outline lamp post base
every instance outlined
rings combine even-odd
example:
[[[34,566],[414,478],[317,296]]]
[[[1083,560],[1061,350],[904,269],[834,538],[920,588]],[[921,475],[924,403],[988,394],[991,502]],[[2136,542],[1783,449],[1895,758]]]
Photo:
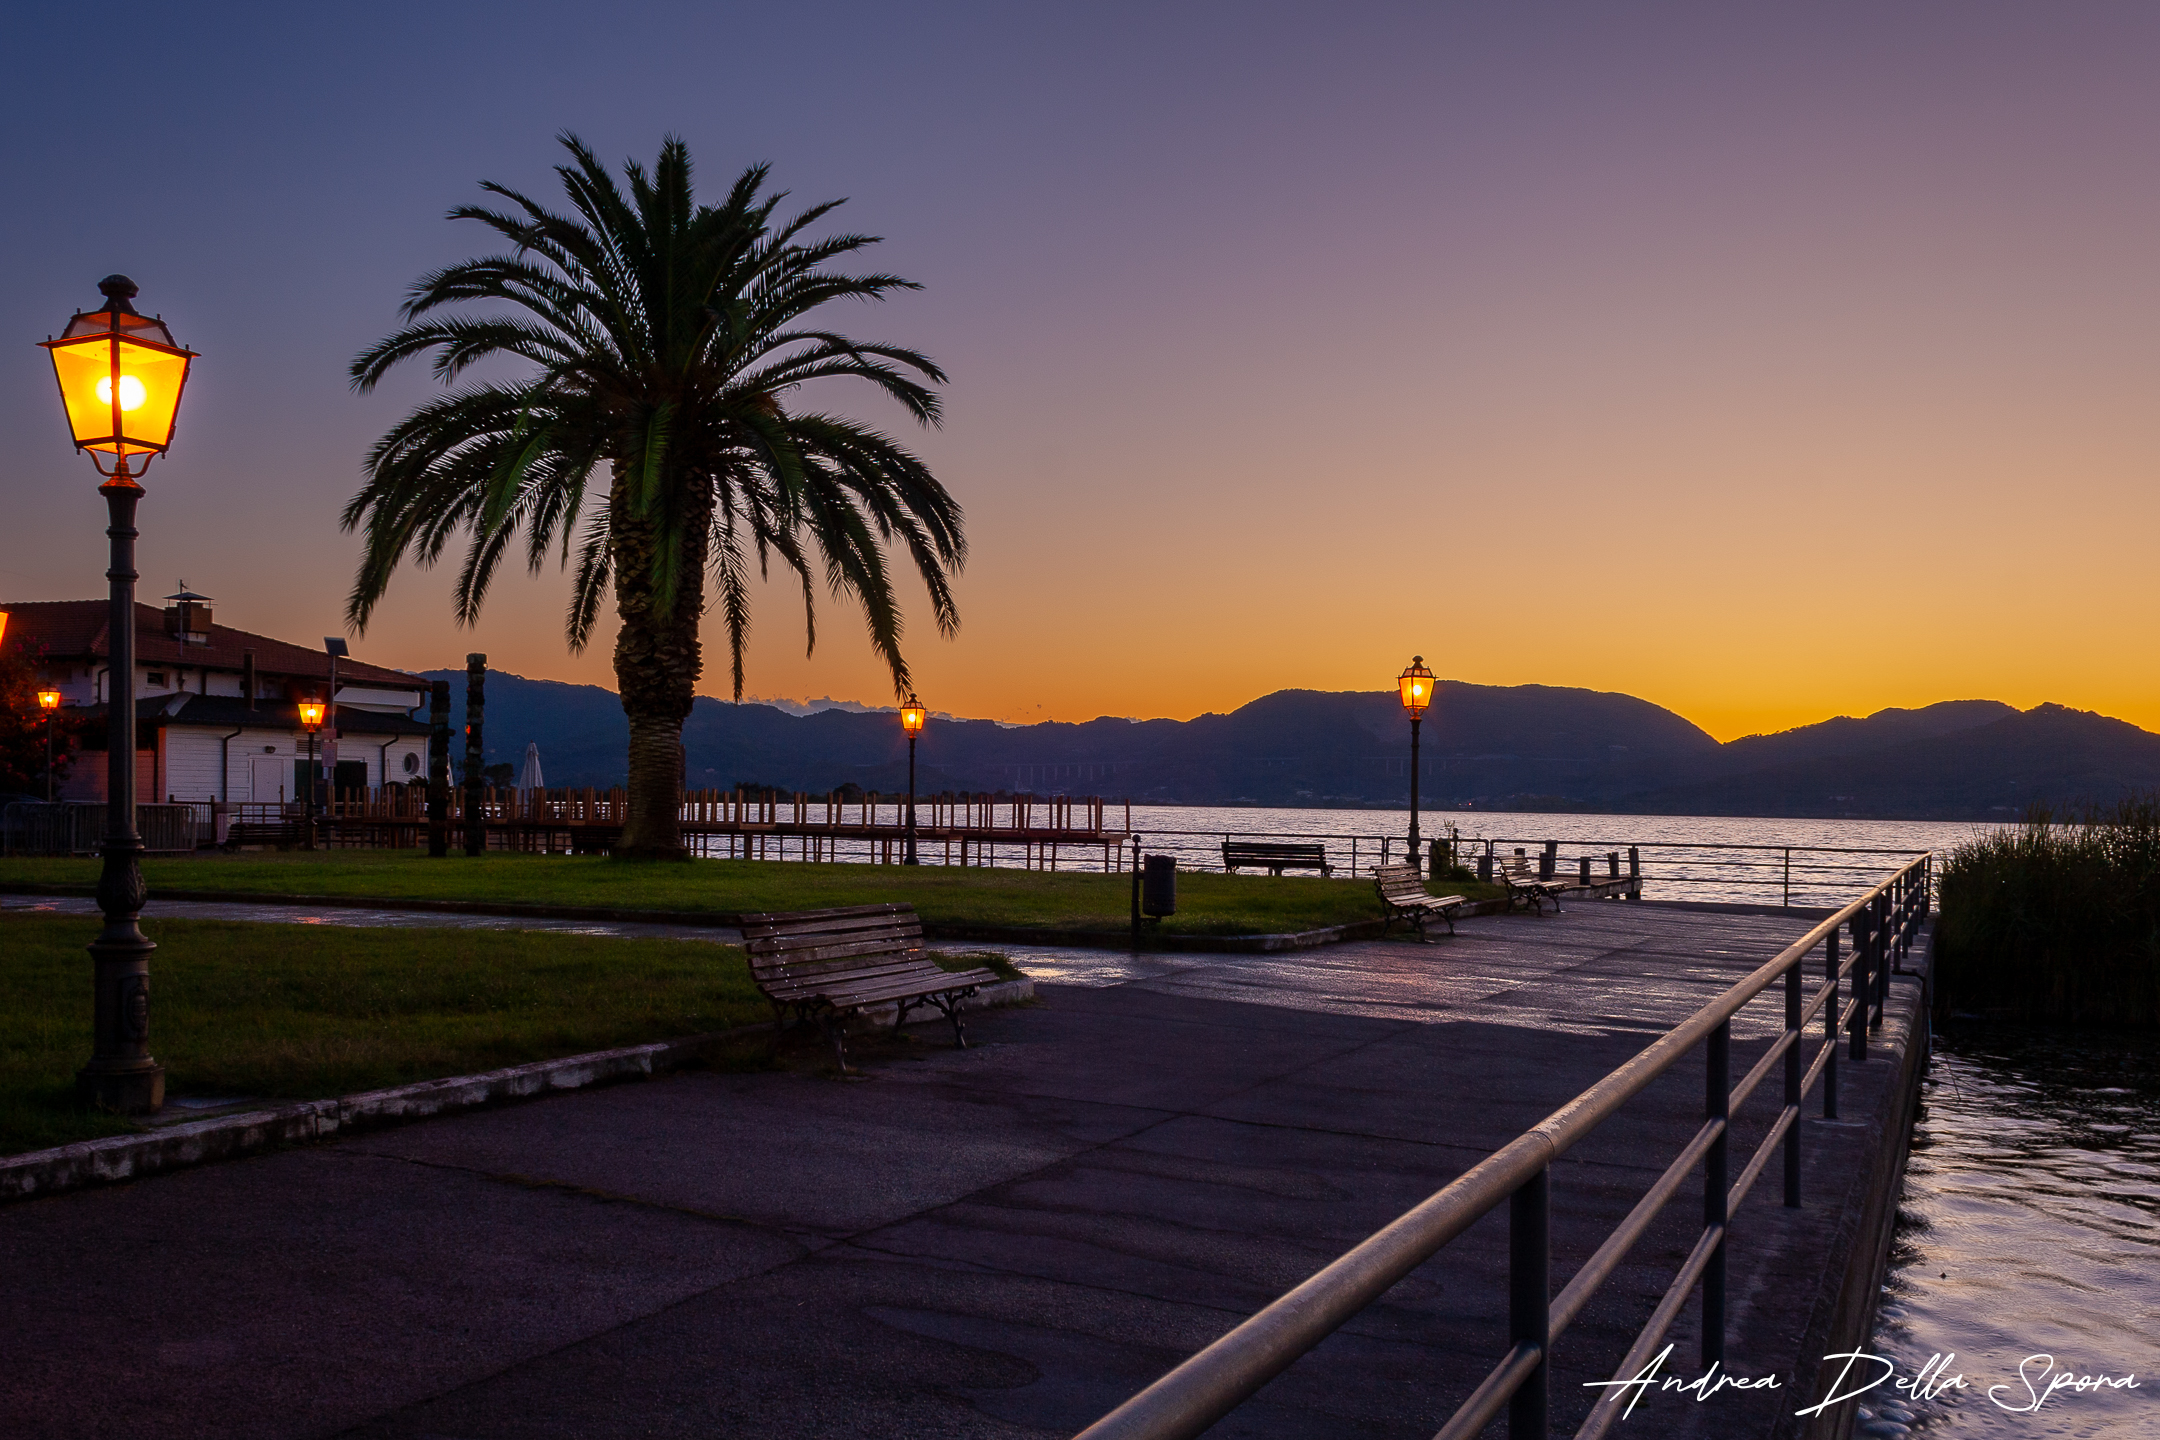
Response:
[[[160,1065],[151,1063],[139,1069],[119,1070],[101,1070],[89,1064],[76,1074],[77,1099],[90,1106],[124,1115],[153,1114],[163,1107],[165,1087],[165,1069]]]

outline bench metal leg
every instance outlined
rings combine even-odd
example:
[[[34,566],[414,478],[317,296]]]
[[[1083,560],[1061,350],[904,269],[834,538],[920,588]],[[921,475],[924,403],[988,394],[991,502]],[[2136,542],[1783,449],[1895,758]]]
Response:
[[[952,1025],[954,1036],[955,1048],[964,1049],[969,1048],[960,1011],[960,1001],[977,994],[973,987],[961,992],[925,997],[927,1001],[941,1010]]]
[[[817,1013],[816,1020],[820,1029],[831,1044],[839,1071],[844,1075],[853,1073],[846,1060],[844,1045],[845,1016],[829,1010],[822,1010]]]

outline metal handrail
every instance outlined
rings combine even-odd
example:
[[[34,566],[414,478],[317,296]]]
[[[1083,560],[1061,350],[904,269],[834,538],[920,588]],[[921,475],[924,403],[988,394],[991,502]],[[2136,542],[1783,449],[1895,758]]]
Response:
[[[1543,1440],[1547,1433],[1546,1378],[1551,1347],[1699,1164],[1704,1168],[1704,1226],[1692,1252],[1616,1374],[1638,1373],[1699,1281],[1704,1288],[1703,1363],[1723,1354],[1724,1250],[1729,1219],[1776,1149],[1783,1148],[1785,1204],[1800,1204],[1800,1102],[1825,1074],[1825,1116],[1836,1117],[1836,1053],[1841,1032],[1848,1035],[1853,1060],[1865,1060],[1868,1029],[1879,1025],[1891,969],[1903,958],[1929,912],[1931,855],[1922,853],[1533,1127],[1082,1431],[1079,1440],[1182,1440],[1202,1433],[1503,1202],[1511,1204],[1509,1352],[1440,1430],[1437,1440],[1474,1436],[1507,1407],[1512,1440]],[[1557,1296],[1549,1296],[1549,1166],[1700,1043],[1706,1045],[1706,1123]],[[1784,1104],[1768,1135],[1729,1188],[1725,1171],[1731,1109],[1749,1096],[1779,1059],[1785,1064]],[[1729,1075],[1730,1024],[1739,1009],[1783,978],[1785,1032],[1736,1089]],[[1818,946],[1828,947],[1823,984],[1811,1003],[1803,1003],[1802,965]],[[1801,1068],[1804,1026],[1827,1007],[1822,1045],[1811,1066]],[[1596,1440],[1620,1413],[1613,1405],[1595,1406],[1576,1440]],[[1854,940],[1851,956],[1839,961],[1837,938],[1848,927]],[[1849,973],[1853,999],[1845,1004],[1838,988]]]

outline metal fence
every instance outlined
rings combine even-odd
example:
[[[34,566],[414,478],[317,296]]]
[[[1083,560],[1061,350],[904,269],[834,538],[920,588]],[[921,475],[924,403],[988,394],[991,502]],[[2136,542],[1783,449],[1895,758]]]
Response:
[[[1836,1118],[1838,1050],[1864,1061],[1871,1029],[1880,1027],[1890,971],[1901,964],[1929,912],[1931,858],[1923,854],[1814,927],[1786,950],[1538,1124],[1083,1431],[1079,1440],[1184,1440],[1204,1432],[1504,1202],[1510,1212],[1507,1353],[1440,1429],[1435,1440],[1470,1440],[1506,1411],[1510,1440],[1545,1440],[1549,1433],[1549,1360],[1555,1345],[1694,1171],[1701,1170],[1703,1220],[1693,1249],[1614,1373],[1617,1381],[1640,1373],[1699,1285],[1701,1290],[1701,1361],[1706,1370],[1724,1354],[1726,1251],[1729,1219],[1773,1157],[1782,1156],[1783,1204],[1801,1206],[1801,1107],[1820,1078],[1825,1118]],[[1550,1165],[1698,1046],[1705,1059],[1705,1117],[1703,1125],[1629,1213],[1556,1295],[1549,1282]],[[1731,1022],[1748,1004],[1775,987],[1783,1002],[1783,1034],[1735,1086],[1730,1075]],[[1777,1072],[1782,1077],[1782,1107],[1758,1148],[1731,1182],[1728,1150],[1732,1113]],[[1575,1440],[1599,1440],[1623,1413],[1617,1404],[1600,1402],[1575,1434]],[[1806,997],[1804,967],[1821,950],[1823,982]],[[1816,1016],[1822,1017],[1812,1062],[1804,1056]],[[1851,951],[1840,959],[1840,935],[1850,933]]]
[[[57,856],[95,854],[105,837],[108,807],[104,802],[14,802],[0,810],[0,855]],[[209,806],[184,803],[138,804],[136,825],[148,852],[173,853],[193,851],[201,838]]]

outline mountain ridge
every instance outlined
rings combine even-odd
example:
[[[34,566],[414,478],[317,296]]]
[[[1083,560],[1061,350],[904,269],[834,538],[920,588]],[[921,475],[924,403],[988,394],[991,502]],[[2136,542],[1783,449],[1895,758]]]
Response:
[[[1540,685],[1501,687],[1442,681],[1422,729],[1420,800],[1428,808],[1920,819],[2008,819],[2036,800],[2063,806],[2160,786],[2160,737],[2120,720],[2052,704],[2023,711],[1994,700],[1960,700],[1845,717],[1722,743],[1671,711],[1623,693]],[[1409,730],[1393,692],[1285,690],[1185,721],[1112,717],[1017,726],[979,719],[936,719],[919,746],[919,788],[1085,793],[1146,803],[1395,807],[1407,802]],[[889,713],[833,708],[797,716],[768,705],[698,698],[684,728],[688,787],[725,789],[747,782],[818,793],[848,785],[891,793],[906,786],[906,743]],[[551,785],[621,784],[628,731],[616,694],[601,687],[490,672],[485,729],[488,761],[518,763],[528,741],[538,741]],[[463,670],[421,673],[452,682],[453,725],[463,726]]]

